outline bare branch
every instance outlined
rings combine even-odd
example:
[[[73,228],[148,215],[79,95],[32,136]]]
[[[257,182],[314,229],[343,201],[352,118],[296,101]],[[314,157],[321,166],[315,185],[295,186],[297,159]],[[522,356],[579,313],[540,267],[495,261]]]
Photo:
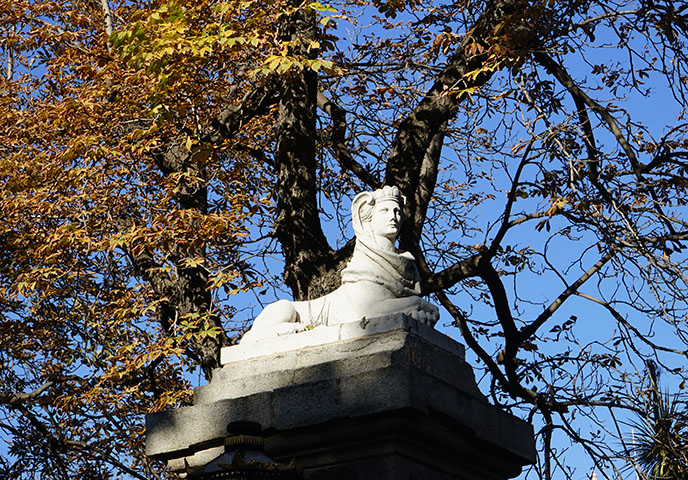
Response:
[[[384,184],[398,186],[409,200],[415,200],[415,192],[420,174],[423,159],[433,139],[444,123],[455,115],[458,110],[458,105],[468,97],[468,92],[485,84],[494,75],[494,70],[480,68],[489,60],[490,42],[494,27],[507,17],[517,12],[521,3],[515,0],[494,0],[489,2],[471,30],[464,38],[442,72],[437,76],[434,84],[420,102],[407,117],[402,120],[397,132],[388,161]],[[402,231],[401,244],[407,246],[411,243],[411,232]],[[514,32],[520,29],[530,30],[525,21],[522,26],[514,27]],[[479,45],[477,54],[471,53],[470,45]],[[411,216],[415,217],[415,205],[409,205]],[[524,31],[523,38],[530,38]]]
[[[618,143],[626,154],[633,168],[637,175],[641,174],[642,168],[635,152],[626,139],[614,116],[604,107],[590,97],[581,89],[576,84],[563,67],[548,55],[542,52],[536,52],[533,57],[559,80],[559,81],[568,91],[600,116],[608,126]]]
[[[0,404],[6,404],[15,406],[35,399],[55,384],[55,381],[50,380],[43,383],[40,387],[35,390],[31,392],[25,393],[19,393],[0,395]]]
[[[441,304],[450,314],[453,317],[455,324],[459,329],[462,336],[471,350],[476,353],[482,362],[486,365],[490,372],[499,383],[502,388],[506,391],[510,391],[510,384],[499,368],[496,362],[494,362],[489,354],[482,348],[473,335],[468,324],[468,321],[465,316],[449,299],[443,291],[438,291],[435,294]]]
[[[519,346],[518,332],[511,311],[506,291],[498,273],[490,263],[488,259],[484,257],[479,266],[480,272],[480,276],[486,283],[491,293],[496,313],[505,335],[507,346],[506,350],[512,351],[515,353]]]
[[[362,181],[368,186],[373,189],[380,188],[381,182],[370,172],[363,166],[355,160],[345,143],[346,135],[346,111],[334,103],[318,91],[317,99],[318,107],[327,113],[330,117],[333,123],[331,141],[339,162],[342,167],[352,172]]]
[[[520,162],[515,173],[507,199],[507,203],[502,216],[502,224],[491,244],[488,250],[487,257],[493,257],[507,232],[512,225],[510,218],[512,208],[515,201],[519,182],[522,171],[529,161],[529,156],[533,142],[531,140],[528,145]]]
[[[575,294],[582,285],[593,275],[597,272],[610,260],[617,254],[617,250],[612,250],[607,253],[597,262],[591,267],[563,292],[530,324],[524,327],[520,333],[522,339],[527,340],[557,311],[570,296]]]
[[[109,37],[112,35],[113,29],[112,15],[109,3],[109,0],[101,0],[101,6],[103,10],[105,23],[106,27],[106,33]],[[108,48],[111,48],[108,41]]]
[[[425,279],[423,286],[423,295],[437,292],[444,289],[449,288],[459,282],[467,278],[479,276],[479,265],[484,257],[484,253],[479,253],[454,264],[440,272],[432,274]]]
[[[623,11],[614,11],[606,13],[593,17],[588,18],[578,23],[571,26],[570,30],[603,20],[607,19],[616,18],[623,16],[627,16],[637,14],[639,10],[625,10]]]
[[[650,347],[655,350],[682,355],[683,356],[688,356],[688,350],[679,350],[662,346],[651,341],[648,336],[640,332],[632,324],[607,302],[587,294],[580,292],[576,292],[575,295],[579,296],[602,306],[613,316],[615,320],[632,332],[637,338]]]
[[[440,159],[445,136],[445,131],[447,123],[446,121],[437,132],[432,139],[428,148],[423,157],[418,181],[418,185],[415,191],[415,197],[412,221],[410,226],[411,234],[403,237],[400,245],[402,249],[407,249],[415,254],[419,253],[417,249],[419,244],[429,205],[436,185]]]
[[[638,235],[628,217],[615,199],[601,183],[598,178],[598,168],[597,151],[589,119],[585,110],[585,106],[596,112],[607,125],[628,158],[634,173],[640,183],[646,183],[642,173],[646,169],[639,161],[635,152],[624,136],[616,120],[607,109],[588,96],[584,91],[577,86],[566,70],[548,55],[542,52],[536,52],[533,57],[558,79],[561,84],[566,88],[574,98],[584,132],[588,151],[591,160],[590,164],[591,180],[606,200],[610,202],[614,208],[624,220],[631,233],[638,239]],[[664,214],[659,197],[653,188],[648,189],[653,202],[653,207],[659,218],[671,233],[675,233],[674,227]],[[637,247],[643,249],[641,241]],[[648,260],[653,261],[648,255]]]

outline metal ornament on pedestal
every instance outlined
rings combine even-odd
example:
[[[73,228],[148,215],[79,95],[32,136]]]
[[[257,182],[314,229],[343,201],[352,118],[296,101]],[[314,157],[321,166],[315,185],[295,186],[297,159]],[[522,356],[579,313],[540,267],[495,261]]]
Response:
[[[225,452],[203,467],[202,472],[194,472],[187,475],[187,480],[301,480],[302,478],[294,464],[284,464],[276,462],[264,453],[264,440],[261,427],[258,423],[245,421],[231,422],[227,428],[229,435],[225,439]]]

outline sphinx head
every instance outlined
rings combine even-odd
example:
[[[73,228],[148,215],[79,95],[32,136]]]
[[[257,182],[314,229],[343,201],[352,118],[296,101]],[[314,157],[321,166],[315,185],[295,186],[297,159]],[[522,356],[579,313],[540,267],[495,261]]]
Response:
[[[354,231],[358,238],[366,237],[377,243],[388,245],[391,241],[392,247],[401,226],[403,208],[405,204],[405,200],[397,187],[385,186],[373,192],[364,192],[357,195],[354,199],[352,205],[352,215]]]

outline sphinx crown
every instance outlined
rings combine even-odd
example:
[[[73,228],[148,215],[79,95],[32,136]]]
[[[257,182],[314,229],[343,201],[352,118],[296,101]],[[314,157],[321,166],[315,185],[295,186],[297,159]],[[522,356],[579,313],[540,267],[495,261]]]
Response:
[[[379,201],[391,199],[396,200],[402,205],[406,204],[405,203],[405,199],[401,193],[398,187],[394,186],[383,186],[382,188],[378,189],[373,192],[373,197],[376,202]]]

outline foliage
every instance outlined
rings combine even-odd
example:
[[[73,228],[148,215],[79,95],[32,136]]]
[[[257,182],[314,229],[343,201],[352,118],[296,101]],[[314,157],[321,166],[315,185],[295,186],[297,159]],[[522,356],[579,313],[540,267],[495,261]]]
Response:
[[[685,387],[688,340],[685,270],[688,133],[686,118],[688,5],[677,1],[515,0],[424,2],[413,0],[339,0],[328,4],[290,0],[15,0],[0,3],[4,76],[0,82],[0,308],[0,429],[7,442],[0,473],[10,478],[68,478],[113,477],[154,478],[166,475],[163,466],[144,458],[142,414],[189,403],[191,386],[219,365],[219,348],[236,342],[260,305],[286,286],[297,299],[313,297],[336,288],[341,268],[352,252],[346,200],[359,191],[390,183],[400,187],[409,201],[399,247],[416,255],[425,292],[443,306],[442,321],[466,342],[490,401],[533,422],[542,452],[532,478],[573,478],[575,471],[565,452],[585,452],[601,476],[622,478],[627,422],[637,411],[648,359],[658,364],[671,391]],[[685,428],[674,432],[685,445]]]
[[[688,424],[685,417],[685,410],[688,405],[684,394],[671,395],[663,393],[658,385],[658,374],[654,362],[648,362],[648,386],[638,398],[639,413],[637,418],[630,423],[633,435],[624,442],[629,454],[629,465],[635,469],[640,478],[652,480],[685,478],[688,474]]]

